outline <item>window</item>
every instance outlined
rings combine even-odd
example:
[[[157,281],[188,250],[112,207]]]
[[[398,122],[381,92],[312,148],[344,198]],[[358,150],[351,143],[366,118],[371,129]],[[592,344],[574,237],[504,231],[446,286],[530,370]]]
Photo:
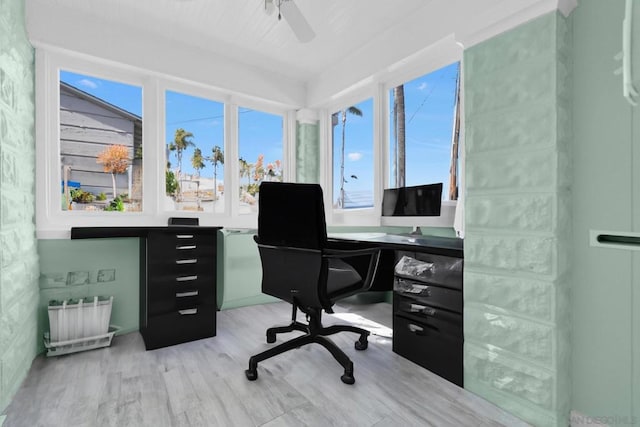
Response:
[[[389,157],[389,187],[393,188],[443,182],[443,200],[457,200],[458,188],[458,138],[460,133],[459,108],[459,77],[460,63],[456,62],[393,88],[389,92],[389,131],[390,150]]]
[[[239,191],[240,199],[239,214],[257,213],[257,204],[259,184],[263,181],[282,181],[283,175],[283,160],[284,156],[283,143],[283,119],[281,115],[272,114],[247,108],[238,108],[238,149]]]
[[[256,227],[258,187],[262,180],[282,180],[289,172],[286,168],[295,163],[295,156],[287,155],[288,139],[296,134],[292,114],[284,105],[226,92],[202,84],[155,75],[147,71],[65,53],[36,49],[37,138],[36,175],[36,225],[39,238],[65,238],[72,226],[162,226],[173,216],[197,217],[203,226]]]
[[[373,97],[357,104],[344,107],[331,114],[331,126],[333,161],[333,191],[332,204],[334,209],[346,209],[369,208],[374,206],[374,165],[373,155],[374,151],[373,132]]]
[[[330,225],[411,226],[452,227],[454,219],[459,191],[462,187],[464,159],[457,156],[462,153],[463,118],[461,114],[463,97],[463,86],[460,80],[462,47],[447,38],[437,46],[385,70],[352,86],[325,104],[325,112],[321,117],[321,137],[329,141],[321,159],[322,182],[326,189],[331,189],[331,195],[326,195],[327,220]],[[385,188],[423,185],[432,183],[443,183],[442,205],[439,216],[422,216],[402,217],[382,216],[382,197]],[[342,120],[346,116],[343,153]],[[357,107],[353,114],[349,113],[349,106]],[[367,99],[359,104],[353,101]],[[368,93],[374,95],[367,100]]]
[[[61,187],[62,200],[61,207],[63,211],[120,211],[141,212],[142,205],[142,88],[85,74],[79,74],[62,70],[59,76],[59,159]]]
[[[224,167],[225,163],[224,150],[224,104],[219,102],[172,91],[165,91],[165,135],[166,143],[165,198],[164,209],[168,210],[224,213]]]

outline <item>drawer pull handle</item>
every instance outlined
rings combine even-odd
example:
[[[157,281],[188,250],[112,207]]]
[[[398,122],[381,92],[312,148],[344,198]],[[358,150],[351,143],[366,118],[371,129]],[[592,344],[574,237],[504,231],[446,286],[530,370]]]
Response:
[[[185,297],[197,296],[198,294],[198,290],[194,291],[180,292],[176,293],[176,297],[180,298]]]
[[[423,305],[415,304],[411,303],[413,304],[410,304],[410,311],[413,312],[420,312],[424,311],[427,307]]]
[[[197,280],[198,276],[196,275],[192,275],[194,276],[189,276],[177,277],[176,280],[178,282],[192,281]]]
[[[396,284],[395,284],[393,289],[401,293],[410,294],[425,294],[429,297],[431,293],[428,286],[409,282],[403,279],[397,278]]]
[[[180,315],[193,315],[197,314],[197,308],[192,308],[190,309],[177,310]]]
[[[176,260],[176,264],[180,265],[185,264],[193,264],[197,263],[197,259],[179,259],[181,260]]]
[[[412,284],[408,292],[410,293],[419,294],[423,293],[423,291],[427,290],[427,295],[431,294],[430,293],[429,289],[428,291],[428,286]]]
[[[436,310],[432,308],[428,308],[427,306],[416,304],[411,303],[410,306],[410,312],[417,313],[423,313],[430,316],[434,316],[436,312]]]
[[[414,324],[409,324],[408,327],[411,332],[416,333],[424,332],[424,328]]]
[[[175,236],[179,239],[190,239],[194,237],[193,235],[189,234],[180,234]]]
[[[195,245],[186,245],[182,246],[178,245],[176,248],[176,249],[181,250],[187,250],[196,249],[197,246]]]

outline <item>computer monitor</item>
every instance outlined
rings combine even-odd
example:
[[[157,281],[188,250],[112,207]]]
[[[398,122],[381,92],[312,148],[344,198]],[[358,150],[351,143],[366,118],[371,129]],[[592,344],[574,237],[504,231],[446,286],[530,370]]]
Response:
[[[430,184],[390,189],[385,189],[383,194],[382,211],[382,216],[440,216],[441,212],[442,193],[443,183]]]

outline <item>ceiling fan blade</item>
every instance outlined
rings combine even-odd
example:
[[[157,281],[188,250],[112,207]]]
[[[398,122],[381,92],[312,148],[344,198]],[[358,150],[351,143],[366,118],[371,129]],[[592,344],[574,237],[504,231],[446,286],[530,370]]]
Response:
[[[287,22],[299,41],[305,44],[315,38],[315,33],[293,0],[289,1],[285,1],[281,3],[281,14]]]

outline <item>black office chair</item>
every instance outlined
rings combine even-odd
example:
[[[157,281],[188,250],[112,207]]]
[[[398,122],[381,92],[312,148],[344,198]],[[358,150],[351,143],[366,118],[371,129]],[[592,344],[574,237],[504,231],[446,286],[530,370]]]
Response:
[[[325,347],[345,369],[341,379],[346,384],[354,384],[353,364],[347,355],[326,336],[345,331],[360,334],[360,338],[355,343],[355,350],[365,350],[368,346],[369,331],[350,325],[334,325],[323,327],[321,321],[322,310],[333,314],[332,306],[336,300],[368,290],[374,281],[381,253],[380,249],[356,247],[335,249],[328,247],[322,189],[318,184],[304,184],[264,182],[260,185],[259,200],[258,235],[254,237],[258,245],[263,272],[262,292],[292,303],[292,321],[288,326],[267,328],[266,337],[267,343],[275,343],[277,333],[300,331],[306,333],[251,357],[249,361],[249,367],[245,372],[248,380],[257,380],[257,366],[259,362],[310,343],[317,343]],[[297,322],[296,317],[297,309],[306,314],[307,323]]]

